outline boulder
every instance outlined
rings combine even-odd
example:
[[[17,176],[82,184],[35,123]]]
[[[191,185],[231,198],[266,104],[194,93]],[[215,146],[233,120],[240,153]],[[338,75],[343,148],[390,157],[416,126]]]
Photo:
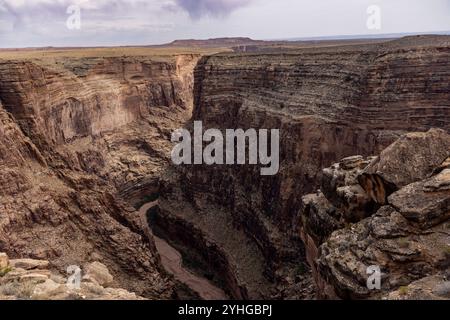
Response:
[[[5,253],[0,253],[0,270],[8,268],[9,264],[9,259],[7,254]]]
[[[83,277],[83,281],[89,282],[93,282],[98,284],[101,286],[106,287],[112,283],[114,279],[113,277],[106,266],[99,262],[94,262],[86,265],[85,270],[84,268],[85,274]]]
[[[44,269],[48,268],[49,264],[50,263],[46,260],[25,259],[15,259],[10,261],[11,266],[15,268],[19,268],[27,270],[40,269]]]
[[[321,190],[330,203],[339,210],[344,221],[349,222],[357,222],[374,213],[379,208],[376,204],[359,185],[357,178],[370,163],[374,159],[370,157],[365,159],[361,156],[355,156],[346,158],[328,168],[324,169],[321,182]]]
[[[25,282],[42,283],[48,280],[49,278],[49,276],[45,274],[41,273],[28,273],[19,277],[19,281],[21,282]]]
[[[427,132],[409,133],[403,136],[383,151],[364,171],[358,178],[359,183],[369,196],[375,201],[380,204],[386,204],[388,198],[392,193],[409,184],[428,178],[437,167],[441,166],[450,155],[450,136],[446,131],[439,129],[432,129]]]
[[[46,281],[37,285],[34,290],[32,297],[32,299],[37,300],[48,300],[52,298],[52,297],[59,296],[59,297],[64,294],[67,290],[67,286],[57,283],[51,279],[47,279]]]
[[[450,299],[450,282],[445,275],[439,274],[437,275],[429,276],[414,282],[407,286],[402,286],[397,290],[392,292],[387,295],[386,299],[391,300],[446,300]]]
[[[302,199],[302,205],[300,211],[301,230],[307,234],[313,239],[316,246],[318,246],[328,239],[332,232],[343,227],[343,226],[339,221],[336,210],[320,191],[318,194],[305,195]]]
[[[390,196],[388,200],[391,205],[407,219],[419,224],[422,229],[426,229],[444,222],[450,218],[450,174],[445,170],[436,176],[426,180],[410,184]]]

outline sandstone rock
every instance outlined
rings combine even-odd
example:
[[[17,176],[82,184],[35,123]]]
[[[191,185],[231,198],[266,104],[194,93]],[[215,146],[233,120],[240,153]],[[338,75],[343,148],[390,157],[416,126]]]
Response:
[[[407,134],[383,151],[380,156],[369,165],[359,177],[360,184],[371,197],[375,201],[381,204],[385,204],[389,195],[396,190],[414,182],[427,178],[439,166],[449,157],[450,143],[450,136],[445,130],[433,129],[425,133],[411,133]]]
[[[324,285],[332,287],[334,291],[324,296],[330,298],[336,297],[357,299],[366,298],[379,298],[381,294],[391,292],[433,274],[439,273],[448,268],[449,262],[445,247],[448,240],[445,233],[441,233],[442,225],[427,230],[427,235],[416,236],[420,231],[400,214],[390,207],[383,207],[372,217],[362,221],[348,229],[337,230],[320,249],[318,261],[319,286],[324,287]],[[371,291],[366,288],[367,274],[367,268],[374,265],[380,267],[382,272],[381,291]],[[422,295],[424,299],[428,295]]]
[[[321,183],[321,190],[332,200],[334,199],[333,195],[336,189],[343,186],[350,185],[357,183],[356,178],[360,172],[368,166],[373,159],[371,158],[365,159],[361,156],[354,156],[352,157],[345,158],[338,162],[334,164],[329,168],[323,169],[323,175]]]
[[[25,259],[14,259],[10,261],[11,266],[15,268],[19,268],[27,270],[38,269],[44,269],[48,267],[49,265],[49,261],[45,260]]]
[[[53,297],[58,296],[65,293],[67,291],[67,287],[64,285],[57,283],[50,279],[47,279],[46,281],[37,285],[34,289],[33,294],[31,297],[34,300],[49,300]]]
[[[0,279],[0,300],[6,299],[11,300],[17,299],[48,300],[142,300],[145,299],[124,289],[117,288],[105,288],[97,283],[108,281],[112,279],[104,266],[98,263],[93,263],[86,267],[90,270],[88,274],[92,282],[82,282],[79,288],[67,286],[68,280],[55,273],[45,269],[41,270],[37,269],[27,270],[20,268],[16,268]]]
[[[357,177],[367,166],[373,159],[372,158],[364,159],[361,155],[344,159],[330,167],[323,170],[321,189],[327,198],[336,208],[340,209],[344,219],[349,222],[356,222],[375,212],[377,208],[375,204],[367,195],[363,189],[359,186]]]
[[[445,282],[438,286],[436,280],[439,274],[450,266],[448,250],[448,235],[445,222],[450,219],[450,194],[448,187],[447,155],[434,155],[445,160],[443,164],[441,160],[422,158],[431,147],[422,140],[446,137],[446,133],[433,130],[427,133],[409,134],[393,144],[365,169],[347,172],[339,163],[325,170],[322,185],[331,201],[327,201],[320,192],[316,195],[310,195],[303,198],[304,205],[300,213],[301,224],[300,233],[307,249],[307,258],[313,268],[313,273],[316,285],[322,297],[331,298],[379,298],[384,295],[387,299],[441,299],[435,293],[437,289],[445,286]],[[361,179],[375,165],[382,159],[384,168],[389,168],[393,176],[404,179],[396,191],[383,201],[387,203],[374,213],[360,207],[342,206],[345,191],[353,189],[356,175],[361,182],[376,183],[377,189],[367,188],[358,192],[372,192],[372,198],[380,203],[381,199],[388,196],[385,182],[379,171],[368,180]],[[342,216],[352,216],[352,210],[366,212],[367,216],[355,224],[337,227],[333,232],[323,232],[320,241],[314,241],[312,251],[310,239],[317,239],[318,230],[327,230],[327,227],[311,228],[311,221],[327,221],[336,216],[333,204],[349,211]],[[378,291],[371,291],[366,287],[367,268],[371,266],[379,266],[382,272],[382,288]],[[420,165],[416,178],[411,177],[415,172],[409,168],[401,172],[399,155],[403,152],[421,155],[417,160]],[[360,161],[360,157],[349,158],[351,164]],[[403,185],[409,179],[418,181]],[[427,169],[420,172],[420,166]],[[431,160],[431,166],[426,162]]]
[[[450,299],[450,283],[445,276],[441,275],[433,275],[419,280],[414,282],[407,286],[404,286],[386,296],[386,299],[393,300],[446,300]]]
[[[382,45],[338,46],[265,53],[255,55],[226,53],[203,58],[192,73],[200,57],[196,55],[161,57],[55,58],[0,60],[0,172],[0,210],[0,245],[7,252],[50,260],[55,269],[66,270],[68,261],[82,264],[93,260],[88,253],[97,251],[112,271],[119,286],[151,298],[172,298],[175,285],[162,271],[152,238],[147,235],[124,199],[135,205],[154,192],[161,196],[161,223],[173,234],[197,248],[212,261],[212,268],[239,298],[306,297],[292,273],[305,261],[303,246],[292,225],[302,204],[302,197],[320,187],[321,170],[340,159],[355,154],[366,156],[377,154],[404,132],[425,131],[432,127],[450,130],[448,101],[449,57],[447,38],[425,38],[413,41],[397,40]],[[332,235],[328,261],[332,263],[345,251],[342,272],[323,263],[323,281],[331,286],[355,288],[363,296],[364,265],[382,261],[393,270],[388,290],[395,289],[395,283],[407,284],[445,264],[442,252],[443,239],[436,224],[430,229],[409,231],[414,225],[393,208],[380,212],[388,227],[358,222],[346,246]],[[272,177],[260,177],[258,168],[246,166],[196,166],[183,171],[170,167],[171,132],[189,122],[193,105],[194,120],[203,120],[205,127],[228,128],[281,128],[280,173]],[[334,188],[344,220],[356,221],[369,215],[355,214],[365,205],[361,190],[353,183]],[[361,159],[357,157],[341,163],[344,170],[352,169]],[[381,205],[396,187],[391,191],[385,186],[380,197],[373,196]],[[428,191],[446,188],[440,180],[423,187]],[[411,248],[397,249],[404,239],[411,243]],[[91,296],[83,292],[70,294],[74,299]],[[356,266],[357,280],[348,277]],[[403,237],[385,238],[390,231]],[[359,265],[365,249],[368,257]]]
[[[332,233],[332,232],[343,227],[343,225],[339,220],[339,215],[336,210],[328,201],[321,192],[318,194],[305,196],[302,200],[302,205],[300,218],[301,222],[301,227],[304,232],[314,239],[314,241],[318,248]]]
[[[391,239],[407,237],[409,234],[413,233],[413,229],[405,218],[391,206],[384,206],[378,210],[377,214],[370,219],[368,227],[375,237],[379,239]]]
[[[440,187],[430,189],[435,191],[429,191],[431,185],[436,186],[436,182],[442,179],[446,172],[439,173],[441,177],[436,177],[408,185],[393,194],[388,198],[389,203],[407,219],[416,222],[424,229],[434,226],[448,220],[450,217],[450,190],[440,190]],[[441,187],[441,182],[437,184]]]
[[[433,175],[435,175],[446,169],[450,169],[450,157],[448,157],[441,165],[434,170]]]
[[[9,266],[9,261],[8,257],[6,253],[0,253],[0,270],[5,269]]]
[[[14,281],[39,283],[45,281],[45,279],[47,279],[51,276],[51,272],[48,270],[27,270],[19,268],[14,268],[3,277],[3,279],[5,283]]]
[[[432,178],[425,182],[423,189],[424,192],[437,192],[441,191],[445,192],[450,190],[450,169],[444,169],[436,175],[432,177]]]
[[[85,275],[83,276],[83,280],[88,281],[92,281],[95,283],[99,284],[101,286],[106,286],[111,285],[114,279],[112,275],[110,274],[108,269],[106,266],[99,262],[92,262],[94,263],[90,263],[85,267],[84,271]]]
[[[49,278],[49,276],[41,273],[27,273],[23,275],[22,274],[19,278],[19,281],[24,282],[42,283],[48,280]]]
[[[450,299],[450,281],[448,280],[443,282],[442,282],[434,286],[433,291],[434,294],[438,296],[446,299]]]

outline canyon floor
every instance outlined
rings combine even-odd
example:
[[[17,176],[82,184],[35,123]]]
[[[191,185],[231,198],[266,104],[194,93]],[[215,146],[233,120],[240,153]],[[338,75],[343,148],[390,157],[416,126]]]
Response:
[[[418,36],[393,40],[295,44],[239,42],[228,45],[180,42],[165,47],[16,50],[0,50],[0,253],[0,294],[0,298],[133,299],[449,299],[450,239],[449,235],[450,213],[450,36]],[[280,129],[280,172],[274,176],[262,177],[258,166],[173,165],[170,158],[172,133],[179,128],[192,129],[193,120],[202,121],[205,128]],[[68,266],[79,266],[84,276],[80,293],[64,289]],[[381,287],[374,291],[367,288],[367,267],[378,266],[381,271]]]

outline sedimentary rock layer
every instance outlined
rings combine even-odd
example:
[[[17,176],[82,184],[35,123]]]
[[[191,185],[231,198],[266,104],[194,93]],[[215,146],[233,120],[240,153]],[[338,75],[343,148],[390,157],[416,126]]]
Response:
[[[363,292],[351,293],[329,274],[325,260],[316,268],[319,251],[316,242],[321,243],[343,225],[336,211],[345,209],[350,222],[358,221],[382,209],[388,224],[404,218],[427,230],[443,223],[428,207],[408,207],[405,202],[411,194],[408,188],[427,190],[446,188],[445,163],[434,166],[432,180],[419,179],[396,186],[397,181],[374,165],[364,181],[381,181],[385,187],[370,195],[358,177],[372,154],[376,155],[407,131],[425,132],[432,127],[450,130],[450,45],[448,37],[411,37],[381,44],[340,46],[241,54],[230,53],[204,57],[185,55],[168,57],[48,58],[29,60],[0,60],[0,198],[0,249],[14,258],[27,257],[50,260],[52,269],[63,273],[68,265],[99,261],[107,265],[119,286],[150,298],[174,298],[174,283],[162,269],[152,240],[135,209],[129,208],[159,197],[159,226],[164,228],[169,236],[203,253],[209,263],[209,269],[221,275],[229,295],[238,298],[311,298],[311,277],[305,265],[305,251],[316,250],[315,259],[308,258],[317,279],[323,279],[330,292],[343,297],[368,296]],[[193,100],[193,120],[202,120],[205,128],[255,128],[280,129],[280,171],[277,175],[262,177],[258,166],[170,166],[170,136],[174,129],[190,124]],[[322,174],[322,169],[341,159],[357,154],[362,157],[347,158],[344,164],[351,172],[328,181],[340,168],[333,168]],[[309,207],[307,217],[316,219],[300,238],[298,212]],[[302,197],[322,186],[327,188],[302,203]],[[437,203],[446,205],[439,192],[435,193]],[[340,247],[329,247],[330,260]],[[388,211],[378,195],[393,206]],[[417,278],[409,277],[396,283],[407,283]],[[429,193],[419,193],[425,199]]]
[[[315,280],[322,297],[356,299],[388,296],[392,298],[427,298],[440,299],[449,298],[445,287],[448,283],[450,261],[449,242],[450,198],[448,157],[450,157],[450,135],[442,130],[433,129],[425,133],[408,133],[382,152],[380,156],[365,162],[362,157],[353,157],[353,166],[348,166],[350,158],[333,165],[332,170],[324,169],[324,177],[333,172],[332,179],[325,178],[321,187],[329,192],[313,194],[304,197],[302,209],[299,213],[299,231],[303,240],[307,245],[307,257],[312,267]],[[381,198],[382,202],[357,220],[352,219],[361,206],[356,204],[373,203],[373,198],[361,187],[366,185],[366,172],[377,166],[388,174],[398,166],[412,166],[395,172],[396,183],[390,182],[395,191]],[[380,287],[373,290],[367,286],[368,269],[375,265],[381,272]],[[383,182],[370,188],[371,194],[385,194],[386,188]],[[353,176],[353,179],[340,180],[339,186],[330,188],[330,181],[338,181],[341,176]],[[436,139],[440,140],[440,144],[429,144],[425,142]],[[409,154],[412,156],[404,159],[403,154]],[[342,207],[341,203],[355,204]],[[417,169],[413,172],[409,171],[413,166]],[[347,193],[339,192],[346,189]]]
[[[176,182],[183,191],[185,200],[201,211],[204,202],[227,208],[236,226],[243,229],[258,245],[265,259],[266,275],[273,283],[283,283],[284,289],[300,279],[292,271],[304,260],[302,245],[297,236],[294,218],[301,207],[302,196],[317,189],[320,185],[322,169],[342,158],[356,154],[365,156],[376,155],[407,131],[426,131],[433,127],[450,130],[450,93],[447,84],[450,80],[450,43],[447,37],[411,37],[381,44],[315,48],[276,53],[220,54],[201,59],[195,71],[194,108],[194,120],[202,120],[205,128],[255,128],[280,129],[280,171],[276,176],[261,177],[257,166],[193,166],[181,169],[181,178]],[[360,208],[360,214],[376,209],[376,203],[372,203],[370,208]]]
[[[174,298],[174,284],[162,269],[152,238],[144,231],[138,213],[117,195],[124,190],[137,197],[146,190],[134,191],[142,180],[152,181],[167,164],[170,132],[190,117],[192,106],[192,71],[199,57],[188,55],[168,57],[74,58],[34,60],[0,60],[0,152],[1,182],[0,249],[15,258],[29,257],[49,260],[53,269],[65,275],[68,266],[99,260],[106,264],[115,277],[115,284],[154,299]]]

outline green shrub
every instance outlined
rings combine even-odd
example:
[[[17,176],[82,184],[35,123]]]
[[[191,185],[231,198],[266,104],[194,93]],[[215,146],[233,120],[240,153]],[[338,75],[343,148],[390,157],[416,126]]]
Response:
[[[444,254],[449,255],[450,255],[450,246],[446,246],[445,248],[444,246],[443,252],[444,250]]]
[[[0,269],[0,277],[4,277],[7,274],[12,271],[12,267],[8,266],[8,267]]]
[[[23,283],[17,281],[13,281],[7,283],[0,286],[0,295],[15,297],[17,299],[23,300],[27,300],[30,299],[33,293],[36,286],[36,284],[28,281]]]
[[[407,295],[409,291],[409,288],[407,286],[403,286],[398,289],[400,290],[398,290],[400,295],[403,296]]]

